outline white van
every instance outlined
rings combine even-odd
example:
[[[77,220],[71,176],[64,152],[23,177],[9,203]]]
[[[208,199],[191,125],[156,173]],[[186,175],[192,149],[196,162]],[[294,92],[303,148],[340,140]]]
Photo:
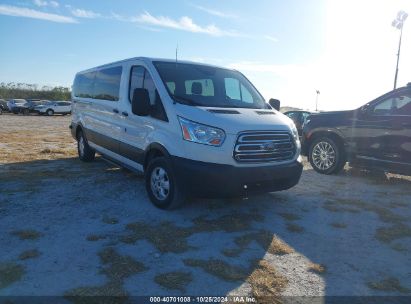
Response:
[[[78,142],[79,159],[92,162],[97,152],[127,168],[144,173],[147,192],[153,204],[162,209],[172,209],[178,207],[188,197],[239,197],[257,193],[285,190],[297,184],[302,172],[300,153],[300,144],[296,128],[290,119],[271,107],[251,83],[238,71],[198,63],[138,57],[101,66],[78,73],[75,78],[72,93],[72,122],[70,126],[73,136]],[[274,107],[279,108],[279,101],[270,100]]]

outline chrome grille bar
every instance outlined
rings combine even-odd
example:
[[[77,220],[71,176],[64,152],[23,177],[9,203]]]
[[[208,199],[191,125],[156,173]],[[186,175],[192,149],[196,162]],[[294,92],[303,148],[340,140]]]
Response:
[[[234,159],[239,162],[277,162],[290,160],[294,158],[296,152],[296,148],[291,134],[286,131],[249,131],[240,133],[237,139],[233,154]]]

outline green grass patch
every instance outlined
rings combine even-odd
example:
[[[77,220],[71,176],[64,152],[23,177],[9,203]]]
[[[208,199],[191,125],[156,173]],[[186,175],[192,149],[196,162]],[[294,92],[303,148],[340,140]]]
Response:
[[[191,273],[187,272],[176,271],[174,272],[169,272],[160,274],[155,276],[154,281],[161,286],[167,289],[176,290],[180,290],[181,292],[185,292],[185,289],[188,284],[192,281],[192,277]]]
[[[21,265],[10,262],[7,263],[0,263],[0,289],[6,288],[7,287],[16,282],[20,281],[20,280],[25,273],[25,268]]]

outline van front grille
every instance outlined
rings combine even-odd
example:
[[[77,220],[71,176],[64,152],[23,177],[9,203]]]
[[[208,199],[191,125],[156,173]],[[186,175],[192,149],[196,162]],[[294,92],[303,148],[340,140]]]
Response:
[[[233,154],[234,159],[239,162],[280,162],[294,159],[296,148],[291,134],[285,131],[251,131],[249,132],[243,132],[238,136]]]

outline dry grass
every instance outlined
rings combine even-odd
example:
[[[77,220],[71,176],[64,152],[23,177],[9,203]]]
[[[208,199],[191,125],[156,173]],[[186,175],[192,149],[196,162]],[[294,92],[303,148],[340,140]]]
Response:
[[[296,224],[288,223],[286,226],[287,230],[294,233],[300,233],[304,232],[304,228],[303,227]]]
[[[279,215],[285,219],[289,221],[295,221],[300,219],[302,218],[298,215],[290,213],[280,213]]]
[[[88,235],[86,239],[89,241],[95,242],[96,241],[103,240],[101,239],[106,239],[106,236],[105,235],[91,234],[89,235]]]
[[[330,211],[338,212],[342,211],[343,212],[358,212],[362,210],[375,213],[381,221],[388,223],[398,223],[406,220],[406,218],[400,215],[394,213],[388,208],[384,206],[381,206],[370,203],[367,203],[363,201],[354,199],[334,199],[336,200],[326,202],[323,207]]]
[[[151,243],[161,252],[166,252],[181,253],[191,249],[187,242],[187,238],[194,234],[198,233],[218,231],[235,232],[242,231],[250,229],[253,221],[262,219],[258,214],[243,214],[225,215],[215,219],[207,219],[203,217],[199,217],[193,220],[193,226],[187,227],[181,227],[177,226],[173,223],[166,221],[151,225],[144,222],[129,223],[126,227],[130,233],[123,236],[119,239],[124,243],[133,244],[137,241],[145,239]]]
[[[251,286],[252,296],[256,299],[257,303],[282,303],[280,297],[281,293],[288,284],[288,280],[277,272],[274,267],[264,260],[258,261],[258,263],[256,268],[247,279]]]
[[[104,249],[100,253],[99,251],[99,256],[103,264],[107,265],[102,271],[102,273],[106,274],[110,281],[118,282],[122,282],[126,278],[137,273],[147,270],[147,269],[141,262],[135,261],[132,257],[119,255],[113,248],[109,247]]]
[[[24,266],[10,262],[8,263],[0,263],[0,290],[7,287],[15,282],[19,281],[25,273],[25,271]]]
[[[120,221],[116,218],[110,217],[103,217],[102,221],[107,224],[114,225],[114,224],[118,224],[119,222]]]
[[[180,292],[185,292],[185,289],[188,284],[192,281],[192,277],[191,273],[187,272],[183,272],[178,271],[174,272],[169,272],[160,274],[155,276],[154,281],[161,286],[167,289],[178,290],[182,291]]]
[[[374,282],[368,282],[367,285],[369,288],[380,291],[391,292],[410,293],[411,291],[410,289],[401,285],[400,281],[396,278],[389,277],[380,281]]]
[[[347,224],[338,222],[334,222],[330,224],[332,227],[340,229],[347,228]]]
[[[244,280],[247,276],[247,270],[243,268],[236,266],[231,265],[221,260],[215,259],[204,260],[196,259],[184,259],[183,261],[186,266],[202,268],[204,271],[221,279],[227,281],[240,281]]]
[[[40,256],[40,252],[36,249],[32,249],[34,250],[27,250],[23,252],[19,255],[19,259],[22,260],[24,260],[36,258]]]
[[[221,251],[221,252],[224,256],[229,257],[236,257],[240,256],[240,255],[243,251],[243,249],[239,248],[227,248],[222,250]]]
[[[260,231],[253,233],[246,234],[238,237],[235,239],[235,243],[238,245],[241,250],[244,250],[252,241],[256,241],[261,247],[269,253],[277,255],[282,255],[292,253],[294,252],[294,249],[292,248],[277,236],[268,231],[264,230],[260,230]]]
[[[53,159],[73,157],[77,154],[75,141],[71,136],[68,126],[72,117],[45,117],[31,116],[9,115],[2,115],[0,122],[0,142],[5,144],[0,146],[0,163],[16,163],[20,162],[44,159]]]
[[[408,226],[404,224],[400,223],[389,227],[382,227],[377,229],[376,234],[376,238],[380,241],[386,243],[388,243],[394,240],[407,237],[411,237],[411,228]]]
[[[308,266],[308,271],[318,274],[322,274],[326,273],[326,266],[322,264],[312,263],[311,262]]]
[[[215,219],[207,219],[204,217],[199,217],[193,220],[194,226],[195,224],[194,230],[197,232],[211,232],[216,231],[235,232],[244,231],[250,229],[253,222],[254,221],[260,222],[264,220],[264,217],[256,212],[250,213],[240,213],[225,215]]]
[[[42,235],[41,233],[34,230],[15,230],[17,231],[13,231],[9,234],[16,236],[21,240],[35,240],[41,237]]]
[[[76,303],[125,303],[128,299],[128,295],[123,286],[124,279],[148,269],[141,263],[128,256],[123,256],[117,253],[113,248],[109,247],[99,252],[99,255],[101,262],[104,266],[101,272],[106,275],[109,281],[105,284],[101,286],[88,286],[76,288],[68,291],[64,294],[66,298]],[[98,296],[101,298],[89,298],[89,296]],[[111,297],[105,299],[100,297]]]
[[[187,237],[193,234],[192,228],[179,227],[172,223],[168,222],[162,222],[156,225],[150,225],[143,222],[129,223],[126,228],[132,232],[120,238],[120,240],[125,243],[134,243],[139,240],[145,239],[151,243],[161,252],[166,252],[181,253],[190,249],[187,243]]]

